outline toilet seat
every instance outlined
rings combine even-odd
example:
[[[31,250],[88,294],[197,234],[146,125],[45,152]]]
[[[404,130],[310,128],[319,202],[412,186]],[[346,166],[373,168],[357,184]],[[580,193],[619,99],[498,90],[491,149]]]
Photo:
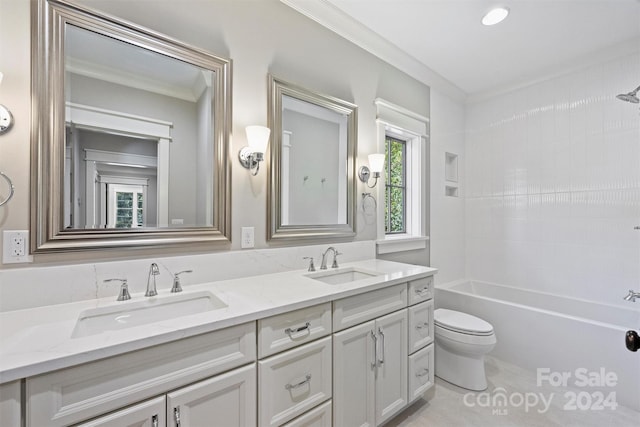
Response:
[[[488,336],[493,335],[494,332],[491,324],[481,319],[471,315],[457,311],[439,308],[434,311],[434,319],[437,333],[438,327],[452,332],[469,335],[482,336]]]

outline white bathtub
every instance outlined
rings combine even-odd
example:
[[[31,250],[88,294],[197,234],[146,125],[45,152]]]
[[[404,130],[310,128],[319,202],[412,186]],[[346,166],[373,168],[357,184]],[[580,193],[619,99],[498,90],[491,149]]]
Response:
[[[630,329],[640,330],[640,303],[628,303],[630,307],[608,305],[513,287],[473,281],[458,281],[436,286],[436,307],[459,310],[479,317],[493,324],[497,339],[497,344],[491,355],[505,361],[537,372],[537,368],[548,368],[550,372],[569,372],[568,386],[588,393],[616,391],[616,402],[640,412],[640,351],[634,353],[627,350],[624,342],[625,332]],[[585,371],[589,376],[603,371],[616,373],[618,383],[613,387],[600,387],[575,382],[581,380]],[[542,385],[550,385],[547,380]]]

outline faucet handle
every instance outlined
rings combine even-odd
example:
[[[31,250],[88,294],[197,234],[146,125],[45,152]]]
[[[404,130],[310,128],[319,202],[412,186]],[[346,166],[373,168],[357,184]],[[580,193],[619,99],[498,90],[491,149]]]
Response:
[[[182,289],[179,276],[184,273],[191,273],[194,271],[190,270],[184,270],[174,274],[173,286],[170,292],[173,293],[181,292],[183,290]]]
[[[303,259],[309,259],[309,263],[308,270],[309,272],[313,272],[316,271],[314,264],[314,260],[313,257],[303,257]]]
[[[111,279],[106,279],[102,282],[120,281],[121,285],[117,299],[117,301],[121,301],[130,300],[131,298],[128,288],[128,286],[127,279],[113,278],[109,278]]]
[[[339,255],[343,254],[341,253],[336,250],[334,256],[332,266],[332,268],[337,268],[339,267],[337,261],[338,254]]]

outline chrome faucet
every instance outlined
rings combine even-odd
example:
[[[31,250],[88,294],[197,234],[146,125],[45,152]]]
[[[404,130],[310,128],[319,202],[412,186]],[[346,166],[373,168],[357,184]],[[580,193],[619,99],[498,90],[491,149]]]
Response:
[[[184,273],[192,273],[192,270],[184,270],[174,274],[173,286],[170,292],[173,293],[182,292],[182,289],[183,290],[181,286],[180,277],[179,276]]]
[[[145,296],[148,297],[156,296],[158,294],[156,288],[156,280],[155,276],[159,275],[160,273],[159,269],[156,263],[152,263],[149,270],[147,285]]]
[[[315,272],[316,270],[314,265],[314,261],[313,257],[303,257],[303,259],[307,259],[309,260],[309,264],[308,269],[307,271],[311,272]]]
[[[626,301],[636,302],[636,298],[640,298],[640,292],[636,292],[632,290],[629,290],[629,294],[623,298]]]
[[[121,283],[120,289],[118,294],[117,301],[123,301],[130,300],[131,298],[128,288],[128,286],[127,279],[113,278],[109,278],[111,279],[106,279],[102,281],[105,282],[120,281]]]
[[[322,259],[320,269],[322,270],[326,270],[327,268],[327,255],[329,251],[333,251],[333,259],[332,268],[338,268],[337,257],[337,256],[341,254],[341,253],[337,251],[334,247],[329,247],[322,255]]]

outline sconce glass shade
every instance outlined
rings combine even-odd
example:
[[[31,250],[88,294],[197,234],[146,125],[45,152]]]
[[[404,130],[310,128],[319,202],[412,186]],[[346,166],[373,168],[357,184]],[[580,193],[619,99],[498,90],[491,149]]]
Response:
[[[253,126],[247,126],[245,129],[247,137],[249,147],[253,153],[260,153],[265,154],[269,140],[270,133],[270,129],[266,127],[262,126],[255,125]]]
[[[380,173],[382,172],[384,168],[385,158],[385,154],[370,154],[368,157],[369,162],[369,166],[371,170],[371,172],[376,173]]]

